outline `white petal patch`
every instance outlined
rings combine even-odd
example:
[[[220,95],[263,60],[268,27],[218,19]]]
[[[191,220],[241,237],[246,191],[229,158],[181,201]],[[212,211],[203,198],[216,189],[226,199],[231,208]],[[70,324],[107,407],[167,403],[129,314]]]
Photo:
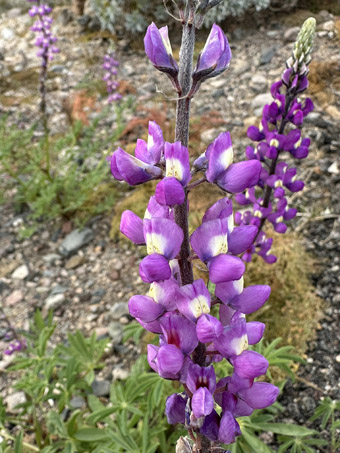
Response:
[[[231,233],[233,231],[234,227],[234,218],[232,213],[231,215],[227,217],[228,232]]]
[[[206,314],[210,312],[210,309],[208,300],[205,296],[201,295],[199,295],[194,299],[190,301],[190,308],[195,317],[197,318],[203,314]]]
[[[239,294],[241,294],[243,292],[244,286],[244,282],[243,275],[239,280],[235,280],[233,281],[233,285],[235,289],[235,291]]]
[[[216,256],[223,253],[227,253],[228,249],[228,246],[227,235],[219,235],[212,237],[209,244],[209,247],[211,251],[211,256]]]
[[[153,136],[149,134],[148,137],[148,143],[147,145],[148,149],[152,148],[154,145],[154,140]]]
[[[233,339],[231,342],[231,346],[234,351],[235,351],[235,355],[239,355],[245,350],[248,348],[248,339],[247,334],[245,334],[241,337],[238,337]]]
[[[150,254],[157,253],[163,255],[164,255],[166,244],[166,239],[163,235],[154,233],[150,233],[146,235],[147,253]]]
[[[154,299],[154,301],[158,303],[164,296],[164,290],[160,285],[155,282],[151,284],[148,293],[148,295]]]
[[[233,151],[232,147],[227,148],[229,149],[224,150],[221,154],[219,158],[219,160],[221,164],[225,170],[232,164],[233,160]]]
[[[180,160],[173,158],[168,158],[170,159],[166,159],[166,176],[169,177],[174,177],[180,181],[183,179],[183,168],[181,163]]]

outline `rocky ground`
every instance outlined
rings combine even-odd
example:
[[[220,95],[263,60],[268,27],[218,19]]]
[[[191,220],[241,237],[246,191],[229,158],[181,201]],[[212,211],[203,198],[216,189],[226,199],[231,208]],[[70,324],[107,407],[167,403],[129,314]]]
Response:
[[[76,329],[110,336],[116,351],[101,377],[110,380],[126,376],[130,360],[135,354],[134,345],[121,345],[123,327],[130,319],[127,313],[127,301],[132,294],[145,292],[145,287],[138,275],[140,252],[109,240],[110,217],[102,216],[91,220],[84,231],[70,230],[57,224],[43,228],[29,240],[20,241],[17,234],[25,218],[15,214],[10,204],[0,205],[0,295],[4,309],[15,326],[25,330],[34,310],[39,306],[45,314],[50,309],[54,310],[57,327],[55,341],[65,338],[65,333]],[[305,133],[312,138],[313,145],[310,157],[300,165],[299,170],[306,182],[306,188],[299,198],[300,214],[293,226],[300,234],[306,246],[315,256],[319,265],[313,281],[318,295],[326,301],[325,313],[315,340],[307,351],[307,366],[300,366],[298,382],[288,384],[282,403],[285,407],[284,419],[304,423],[311,416],[318,400],[325,395],[340,399],[340,343],[338,334],[340,291],[340,211],[339,188],[340,176],[338,123],[340,119],[340,92],[333,79],[324,82],[316,64],[311,89],[316,108],[306,122]],[[259,27],[232,28],[228,36],[232,47],[233,59],[230,68],[224,75],[206,82],[193,102],[192,111],[195,118],[210,114],[212,108],[219,119],[218,125],[201,127],[201,150],[190,150],[197,155],[221,130],[231,130],[237,155],[241,156],[248,141],[245,133],[248,126],[258,121],[263,105],[270,100],[269,86],[280,77],[285,60],[289,57],[298,30],[295,26],[310,14],[303,11],[288,17],[273,16]],[[98,35],[96,21],[73,19],[61,8],[56,10],[54,31],[59,37],[60,54],[52,64],[48,103],[52,133],[61,132],[76,113],[69,101],[75,98],[77,85],[98,79],[98,68],[107,46],[107,40]],[[0,116],[7,112],[11,121],[24,127],[36,120],[36,79],[28,78],[38,65],[33,44],[33,34],[28,30],[31,19],[16,8],[2,15],[0,21]],[[173,121],[175,105],[169,83],[153,69],[141,51],[131,49],[127,41],[118,41],[117,49],[121,66],[120,78],[129,82],[131,92],[142,109],[135,112],[142,119],[148,109],[159,108],[160,101],[166,102],[166,122]],[[331,66],[334,77],[339,77],[337,19],[328,10],[318,13],[318,30],[313,60],[324,68],[325,63]],[[8,382],[0,377],[0,391],[5,397],[10,390]],[[0,362],[0,371],[6,367],[9,359],[4,356]],[[0,351],[7,345],[0,340]]]

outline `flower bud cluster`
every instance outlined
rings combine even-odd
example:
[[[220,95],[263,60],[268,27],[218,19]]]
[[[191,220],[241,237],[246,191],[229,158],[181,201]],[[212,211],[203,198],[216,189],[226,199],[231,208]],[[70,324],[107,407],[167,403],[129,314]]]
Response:
[[[228,68],[231,58],[231,51],[226,37],[220,27],[214,24],[204,47],[198,57],[196,67],[192,75],[192,87],[190,91],[189,98],[194,95],[203,81],[209,78],[218,76]],[[168,26],[159,29],[153,22],[148,28],[144,41],[146,54],[156,69],[165,73],[170,79],[177,92],[181,93],[182,89],[178,80],[179,69],[172,53],[172,49],[168,34]]]
[[[309,153],[310,139],[302,136],[301,129],[304,119],[314,108],[311,99],[307,98],[303,101],[298,97],[308,86],[307,76],[313,39],[313,31],[314,19],[308,19],[303,26],[294,49],[293,57],[288,60],[287,67],[282,76],[281,80],[274,83],[271,88],[273,102],[264,106],[260,126],[249,126],[247,133],[248,137],[257,145],[246,147],[246,156],[249,161],[256,160],[262,164],[261,174],[257,186],[235,196],[235,200],[242,206],[252,206],[251,210],[246,210],[236,213],[235,220],[238,225],[256,225],[259,229],[254,242],[242,257],[246,261],[250,261],[254,253],[258,254],[268,263],[275,263],[276,257],[271,253],[272,239],[267,238],[262,228],[266,220],[270,222],[277,233],[285,233],[287,229],[286,222],[294,218],[297,213],[297,209],[289,205],[287,195],[303,190],[304,181],[297,179],[297,168],[290,163],[292,158],[300,160],[306,158]]]
[[[119,61],[115,58],[115,54],[112,52],[109,54],[105,55],[102,67],[105,71],[104,76],[102,80],[106,82],[107,91],[109,94],[107,101],[109,103],[115,102],[121,99],[123,97],[118,93],[116,91],[119,85],[119,83],[116,78],[117,74],[117,68],[119,65]]]
[[[28,0],[30,3],[37,3],[31,7],[29,11],[29,16],[37,18],[34,24],[31,28],[31,30],[37,33],[35,44],[39,49],[37,53],[37,56],[42,58],[42,66],[45,67],[47,66],[49,60],[53,60],[54,54],[59,53],[59,49],[55,45],[57,38],[52,34],[51,29],[51,25],[53,21],[50,15],[53,9],[46,4],[41,4],[39,0]]]
[[[184,237],[183,229],[175,222],[175,211],[179,204],[189,210],[186,196],[200,181],[215,184],[227,193],[239,193],[258,184],[262,168],[261,162],[255,159],[233,164],[233,149],[229,132],[222,132],[190,168],[189,151],[181,142],[170,143],[164,141],[161,128],[154,122],[149,122],[148,140],[137,140],[134,157],[119,147],[110,158],[112,175],[118,180],[135,186],[154,179],[159,180],[154,195],[150,198],[143,220],[130,210],[122,214],[120,231],[136,244],[146,245],[147,254],[140,264],[139,271],[142,280],[150,285],[147,295],[134,295],[128,302],[129,312],[146,330],[159,335],[159,345],[149,344],[147,355],[150,367],[163,378],[178,381],[184,385],[184,392],[170,395],[166,404],[166,414],[170,424],[181,423],[189,430],[204,436],[213,442],[232,443],[241,432],[236,417],[252,414],[254,409],[267,407],[275,401],[279,391],[274,385],[264,382],[255,382],[256,378],[266,373],[268,362],[263,356],[247,348],[261,340],[266,325],[259,322],[246,322],[246,316],[263,306],[270,294],[270,286],[262,285],[244,287],[243,280],[245,265],[239,255],[245,252],[254,241],[258,228],[254,225],[235,226],[231,199],[225,196],[210,207],[203,216],[202,223],[190,236],[191,253],[185,260],[199,260],[215,289],[211,292],[203,279],[192,280],[189,284],[183,283],[180,270],[183,258],[180,252]],[[166,50],[161,31],[152,23],[145,38],[148,55],[157,68],[169,74],[177,67]],[[202,53],[196,74],[209,68],[219,72],[226,62],[219,66],[220,53],[216,52],[216,40],[226,46],[222,53],[230,55],[229,46],[218,30],[215,39],[211,40]],[[233,374],[217,380],[213,365],[225,359],[233,366]],[[191,181],[196,172],[205,173],[201,180]],[[218,62],[207,59],[213,54]],[[216,32],[214,26],[210,36]]]

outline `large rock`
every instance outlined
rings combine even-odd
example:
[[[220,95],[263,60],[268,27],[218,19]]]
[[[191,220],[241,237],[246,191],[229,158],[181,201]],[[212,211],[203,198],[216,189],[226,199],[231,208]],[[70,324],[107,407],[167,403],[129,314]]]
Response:
[[[45,301],[43,309],[44,314],[47,314],[49,310],[55,310],[61,306],[64,303],[65,299],[65,295],[63,294],[53,294],[55,295],[50,295]]]
[[[106,380],[97,380],[95,379],[91,385],[94,395],[99,397],[102,396],[109,396],[110,392],[110,382]]]
[[[24,280],[29,274],[29,270],[27,266],[27,265],[24,264],[16,268],[12,274],[12,278],[15,279],[20,280]]]
[[[59,247],[59,251],[62,255],[67,257],[73,254],[81,248],[89,243],[93,238],[93,234],[92,230],[88,228],[84,228],[83,230],[76,229],[66,236]]]
[[[16,407],[21,404],[24,404],[26,401],[25,393],[22,391],[18,391],[20,392],[15,392],[7,396],[4,401],[7,406],[9,412],[16,413],[19,411]]]

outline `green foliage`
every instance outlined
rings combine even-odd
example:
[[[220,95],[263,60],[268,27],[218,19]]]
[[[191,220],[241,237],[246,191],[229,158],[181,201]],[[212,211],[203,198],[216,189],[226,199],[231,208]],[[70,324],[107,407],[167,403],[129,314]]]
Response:
[[[18,408],[18,414],[8,414],[4,405],[0,400],[0,429],[3,440],[0,444],[0,450],[7,453],[38,451],[45,453],[107,453],[173,453],[178,438],[186,433],[182,427],[168,425],[164,412],[166,399],[170,394],[182,391],[178,383],[162,379],[150,369],[145,356],[141,356],[132,367],[129,377],[124,382],[114,382],[111,386],[109,401],[106,405],[92,393],[91,384],[95,376],[95,372],[104,366],[103,358],[108,346],[108,340],[97,340],[94,334],[87,339],[79,332],[69,334],[67,343],[53,346],[52,337],[55,327],[51,313],[45,321],[38,310],[34,316],[27,340],[27,349],[17,356],[9,371],[17,374],[15,389],[25,392],[26,402]],[[312,453],[315,447],[327,445],[326,441],[320,438],[317,431],[293,424],[276,423],[275,420],[285,409],[278,402],[265,410],[256,410],[251,416],[238,418],[243,435],[232,445],[226,447],[233,453],[272,453],[273,449],[264,442],[261,433],[270,432],[274,434],[279,445],[278,452]],[[291,375],[292,364],[302,360],[288,347],[279,347],[279,339],[268,344],[262,343],[252,347],[267,358],[270,364],[268,377],[275,382],[274,368]],[[322,418],[321,425],[322,430],[331,423],[332,446],[334,453],[339,445],[335,438],[336,431],[339,427],[339,422],[335,421],[335,413],[340,410],[340,403],[326,398],[316,410],[311,420]],[[138,344],[142,339],[142,332],[137,323],[133,323],[125,329],[125,337],[134,339]],[[82,397],[84,401],[82,408],[74,409],[70,403],[74,396]],[[217,374],[224,378],[230,371],[217,363]],[[34,432],[34,442],[27,445],[26,434]],[[284,383],[274,382],[283,389]]]
[[[23,235],[29,236],[33,232],[37,222],[46,221],[60,217],[67,218],[76,217],[77,223],[83,223],[89,218],[107,210],[111,207],[116,196],[116,192],[112,188],[108,165],[105,158],[113,149],[123,129],[122,114],[126,105],[122,104],[116,111],[117,115],[117,122],[110,133],[103,135],[97,132],[97,127],[101,118],[97,118],[90,126],[85,126],[79,122],[74,124],[65,134],[57,137],[44,137],[36,138],[35,127],[25,130],[14,127],[8,127],[6,117],[0,123],[0,140],[2,145],[0,152],[0,166],[5,172],[5,178],[1,178],[0,190],[4,193],[15,190],[15,203],[18,210],[27,205],[31,212],[30,217],[34,224],[29,226]]]
[[[25,392],[26,402],[19,407],[17,415],[7,414],[4,404],[0,400],[0,428],[3,439],[0,444],[0,451],[13,452],[39,451],[43,453],[75,452],[116,453],[126,452],[145,453],[169,453],[174,450],[176,441],[182,430],[168,426],[167,419],[159,414],[164,411],[166,397],[175,391],[172,382],[162,379],[155,373],[150,371],[146,358],[142,356],[133,366],[129,378],[124,382],[112,383],[109,405],[104,406],[100,399],[92,394],[91,384],[94,378],[94,371],[104,367],[103,357],[109,340],[97,340],[94,334],[87,339],[79,332],[68,334],[68,343],[52,346],[52,337],[55,327],[51,313],[46,321],[42,318],[41,313],[37,311],[32,322],[25,352],[17,356],[8,372],[18,374],[15,389]],[[83,409],[73,409],[70,401],[75,396],[83,397],[84,401]],[[34,444],[28,444],[23,441],[25,434],[34,432]],[[13,426],[19,435],[12,435]]]
[[[340,436],[339,438],[340,423],[339,416],[337,419],[335,413],[340,411],[340,401],[333,400],[327,396],[315,410],[313,415],[310,420],[313,421],[321,419],[321,428],[325,429],[328,424],[330,424],[331,440],[332,452],[335,452],[340,446]]]

